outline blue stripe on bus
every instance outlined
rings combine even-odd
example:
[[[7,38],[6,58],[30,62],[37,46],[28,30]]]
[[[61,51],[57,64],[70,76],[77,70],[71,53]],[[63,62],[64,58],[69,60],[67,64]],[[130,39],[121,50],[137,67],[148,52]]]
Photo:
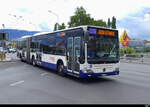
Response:
[[[100,73],[83,73],[83,72],[81,69],[79,75],[80,78],[93,77],[107,76],[112,75],[119,75],[119,71],[108,72]],[[55,64],[44,62],[42,62],[41,66],[45,67],[50,69],[57,70],[57,65]],[[68,73],[67,68],[65,65],[64,72],[67,73]],[[69,73],[70,73],[70,72],[69,71]]]
[[[119,71],[108,72],[104,73],[83,73],[81,69],[80,71],[80,78],[91,77],[95,77],[106,76],[115,75],[119,75]]]
[[[46,62],[42,62],[41,65],[43,67],[45,67],[49,69],[56,70],[57,70],[57,65],[55,64],[50,63]],[[68,71],[67,72],[67,67],[65,65],[64,70],[64,72],[67,73]]]
[[[41,66],[45,67],[50,69],[57,70],[57,65],[55,64],[50,63],[46,62],[42,62]]]

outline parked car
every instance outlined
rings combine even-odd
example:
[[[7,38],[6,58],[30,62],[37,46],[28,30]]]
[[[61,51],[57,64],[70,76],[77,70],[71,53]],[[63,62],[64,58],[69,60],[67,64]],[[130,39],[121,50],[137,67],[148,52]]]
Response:
[[[16,48],[10,48],[9,51],[9,53],[15,53],[16,52]]]

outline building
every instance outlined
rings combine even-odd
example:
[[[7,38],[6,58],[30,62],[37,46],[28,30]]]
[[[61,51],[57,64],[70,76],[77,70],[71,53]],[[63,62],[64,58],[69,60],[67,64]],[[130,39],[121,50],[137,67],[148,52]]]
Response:
[[[144,40],[145,44],[145,47],[150,47],[150,40]]]
[[[143,40],[129,40],[128,45],[128,46],[133,48],[137,50],[138,51],[144,51],[145,47],[145,41]]]

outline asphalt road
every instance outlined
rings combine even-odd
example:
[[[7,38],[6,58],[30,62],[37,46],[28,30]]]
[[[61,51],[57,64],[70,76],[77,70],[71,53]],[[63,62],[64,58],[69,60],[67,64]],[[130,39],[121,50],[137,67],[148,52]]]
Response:
[[[139,64],[125,63],[120,63],[120,71],[121,69],[120,75],[116,76],[102,77],[98,79],[81,80],[74,78],[70,76],[62,77],[58,75],[52,71],[38,67],[34,67],[25,63],[18,61],[14,62],[0,62],[0,104],[150,104],[150,65]]]

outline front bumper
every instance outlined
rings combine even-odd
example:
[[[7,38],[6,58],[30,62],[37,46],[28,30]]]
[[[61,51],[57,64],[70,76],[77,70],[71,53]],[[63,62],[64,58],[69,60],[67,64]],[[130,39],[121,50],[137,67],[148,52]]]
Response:
[[[106,72],[102,73],[85,73],[82,71],[80,71],[80,73],[79,77],[82,78],[91,77],[95,77],[106,76],[115,75],[119,75],[119,71]]]

